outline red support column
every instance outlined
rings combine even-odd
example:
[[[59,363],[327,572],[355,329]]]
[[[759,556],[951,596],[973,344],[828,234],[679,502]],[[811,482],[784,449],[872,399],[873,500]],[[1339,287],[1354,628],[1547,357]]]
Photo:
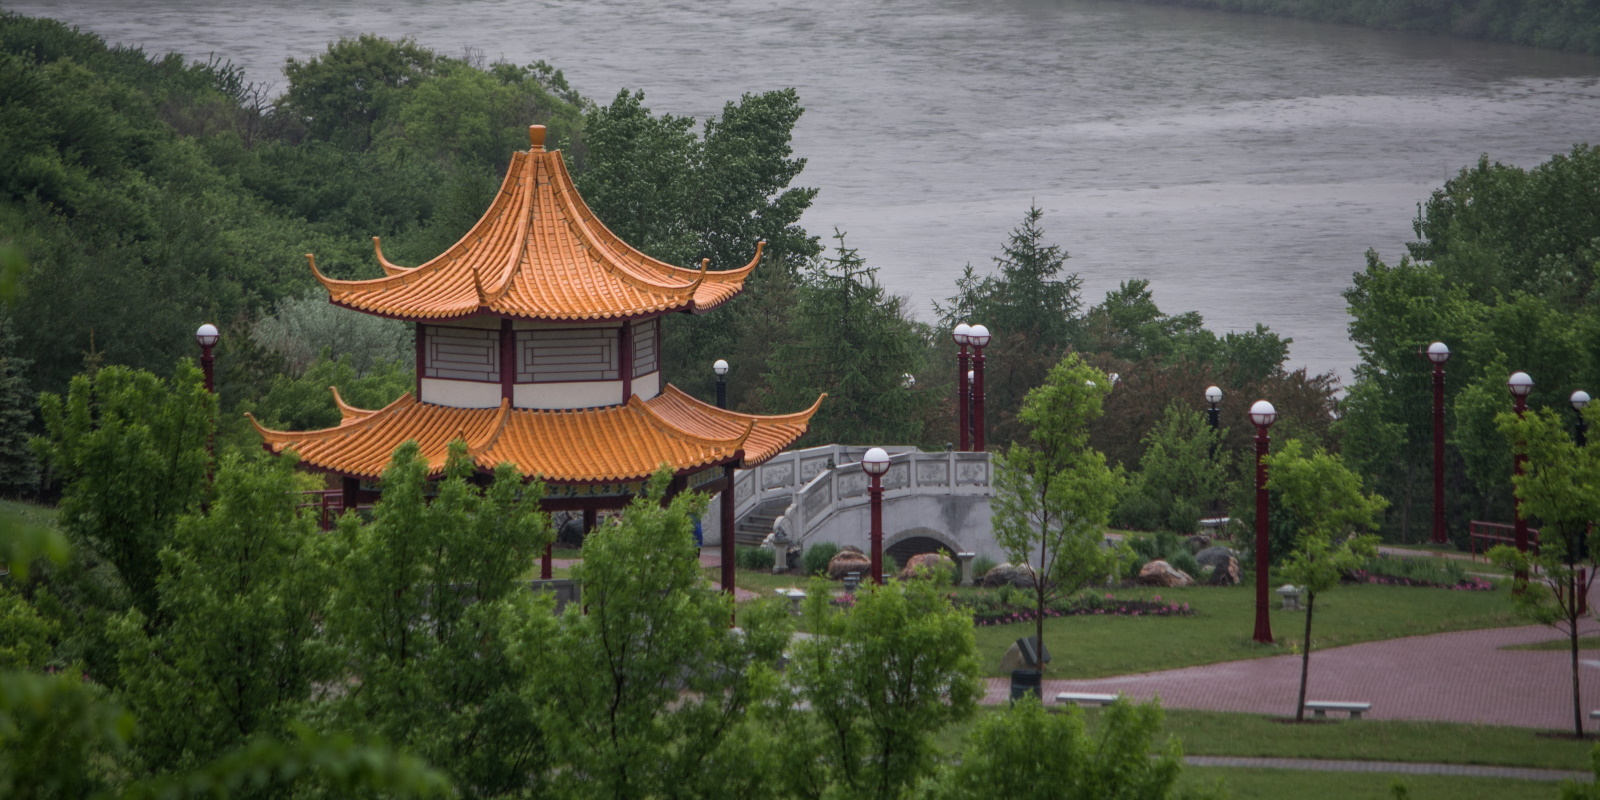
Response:
[[[1268,530],[1269,498],[1267,487],[1267,467],[1264,460],[1268,453],[1269,439],[1266,426],[1257,424],[1256,447],[1256,543],[1255,547],[1256,613],[1255,626],[1253,638],[1255,642],[1269,644],[1273,642],[1269,616],[1269,584],[1268,563],[1270,559]]]
[[[1445,383],[1444,364],[1434,362],[1433,381],[1433,436],[1434,462],[1432,543],[1438,545],[1448,543],[1445,515],[1444,488],[1444,389]]]
[[[882,549],[883,533],[882,498],[883,492],[880,475],[869,473],[870,522],[871,578],[875,585],[884,585]]]
[[[553,543],[547,543],[541,558],[540,577],[543,580],[550,580],[553,576]]]
[[[634,370],[633,355],[633,330],[631,322],[624,322],[619,333],[619,373],[622,383],[622,395],[621,402],[625,404],[633,394],[633,374]]]
[[[425,326],[419,322],[415,326],[414,342],[416,359],[415,382],[415,396],[418,401],[422,401],[422,382],[425,376],[426,356],[426,337]]]
[[[731,464],[724,467],[724,485],[720,502],[720,516],[721,538],[720,544],[721,570],[721,589],[730,595],[734,594],[736,572],[735,543],[735,506],[736,500],[734,495],[735,467]]]
[[[985,358],[983,354],[983,347],[975,347],[973,361],[974,366],[973,405],[973,415],[974,451],[981,452],[986,450],[985,435],[986,420],[985,405]]]
[[[1522,500],[1520,494],[1514,492],[1513,502],[1514,514],[1514,545],[1520,553],[1528,550],[1529,538],[1527,522],[1522,513]],[[1527,457],[1523,451],[1524,447],[1522,442],[1517,442],[1514,457],[1514,476],[1524,475]],[[1524,396],[1514,395],[1514,410],[1520,419],[1525,415],[1526,401]],[[1519,593],[1528,578],[1526,572],[1519,571],[1513,576]]]
[[[514,389],[516,369],[516,343],[512,320],[503,318],[499,336],[499,361],[501,396],[503,401],[514,402]]]
[[[344,513],[353,512],[358,504],[359,480],[355,478],[345,477],[342,481],[341,487],[342,491],[342,495],[341,499]]]
[[[958,450],[964,452],[969,450],[969,412],[970,392],[967,375],[968,371],[968,353],[966,344],[960,344],[958,358]]]

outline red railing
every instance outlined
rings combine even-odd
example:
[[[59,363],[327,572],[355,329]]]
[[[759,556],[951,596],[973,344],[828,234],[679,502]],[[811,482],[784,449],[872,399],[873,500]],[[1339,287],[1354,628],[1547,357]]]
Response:
[[[1472,558],[1476,560],[1480,554],[1480,541],[1484,553],[1497,544],[1515,545],[1514,529],[1512,525],[1474,520],[1470,522],[1469,535]],[[1528,533],[1528,542],[1531,549],[1537,553],[1539,546],[1539,530],[1529,528]]]

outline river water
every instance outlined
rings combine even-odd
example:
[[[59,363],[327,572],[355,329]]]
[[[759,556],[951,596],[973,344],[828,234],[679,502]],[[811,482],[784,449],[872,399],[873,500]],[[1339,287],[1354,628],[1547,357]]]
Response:
[[[928,320],[967,262],[985,270],[1032,201],[1045,210],[1048,236],[1069,251],[1090,303],[1127,278],[1148,278],[1165,311],[1199,310],[1214,330],[1248,329],[1260,321],[1293,338],[1293,363],[1346,376],[1356,359],[1341,293],[1371,247],[1392,262],[1403,250],[1418,201],[1480,155],[1527,167],[1600,136],[1600,60],[1505,46],[1251,16],[1085,0],[370,0],[257,0],[247,5],[195,0],[7,2],[8,10],[58,18],[121,43],[202,58],[213,51],[244,67],[251,80],[281,84],[284,58],[313,56],[333,39],[365,32],[411,37],[445,54],[552,63],[583,93],[604,103],[620,88],[642,88],[653,111],[706,117],[743,93],[794,86],[807,110],[796,131],[796,153],[810,160],[798,183],[822,189],[804,223],[816,235],[843,229],[886,284]]]

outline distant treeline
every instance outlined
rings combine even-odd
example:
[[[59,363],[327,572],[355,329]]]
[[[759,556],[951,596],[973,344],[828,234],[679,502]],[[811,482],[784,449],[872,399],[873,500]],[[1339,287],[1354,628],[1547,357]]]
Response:
[[[1589,54],[1600,54],[1600,3],[1595,0],[1135,0],[1139,2],[1281,16],[1391,30],[1425,32]]]

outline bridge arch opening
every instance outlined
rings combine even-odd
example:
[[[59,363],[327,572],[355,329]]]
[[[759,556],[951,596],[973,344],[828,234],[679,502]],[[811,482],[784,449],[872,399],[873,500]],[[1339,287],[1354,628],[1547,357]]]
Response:
[[[927,553],[941,553],[953,559],[956,552],[960,552],[959,545],[950,537],[938,531],[928,528],[913,528],[886,537],[885,546],[885,557],[891,559],[901,568],[915,555]]]

